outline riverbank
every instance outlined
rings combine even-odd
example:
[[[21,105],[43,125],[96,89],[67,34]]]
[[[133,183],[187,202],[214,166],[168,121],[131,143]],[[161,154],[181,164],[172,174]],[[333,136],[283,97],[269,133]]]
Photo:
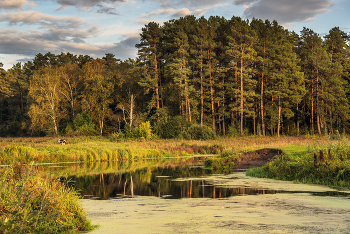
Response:
[[[267,148],[271,148],[278,149],[292,145],[304,148],[315,143],[314,138],[305,136],[301,137],[283,137],[279,138],[273,137],[254,137],[236,138],[220,138],[216,140],[201,141],[199,140],[161,140],[139,141],[131,141],[117,142],[107,137],[79,137],[66,139],[67,145],[62,145],[58,144],[58,138],[0,138],[0,165],[9,164],[13,162],[22,163],[31,163],[77,162],[86,161],[90,162],[101,161],[111,161],[150,158],[161,158],[185,156],[200,154],[218,154],[225,150],[233,154],[240,154],[251,151]],[[327,142],[326,138],[317,140]]]

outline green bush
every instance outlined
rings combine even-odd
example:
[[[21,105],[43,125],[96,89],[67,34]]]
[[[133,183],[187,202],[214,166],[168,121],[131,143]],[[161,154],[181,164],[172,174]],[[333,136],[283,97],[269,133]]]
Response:
[[[77,114],[77,115],[74,120],[73,123],[68,124],[65,130],[66,135],[73,136],[77,136],[81,135],[88,136],[98,135],[98,130],[97,132],[96,127],[92,120],[92,118],[90,114],[84,112]]]
[[[84,211],[80,206],[77,193],[72,189],[67,188],[58,180],[41,177],[30,166],[17,165],[13,165],[1,172],[0,181],[0,233],[65,233],[92,230],[93,228]]]
[[[184,131],[180,134],[180,138],[188,140],[207,140],[214,139],[216,138],[216,134],[212,130],[205,126],[203,126],[196,124],[192,124],[188,129]]]
[[[131,139],[144,139],[148,140],[153,138],[154,136],[152,133],[152,128],[149,121],[145,121],[147,122],[143,122],[136,128],[132,129],[131,130],[130,125],[126,124],[124,127],[124,131],[123,132],[119,130],[118,132],[114,133],[110,136],[110,139],[113,141]]]
[[[228,128],[227,132],[226,133],[227,137],[228,136],[234,137],[240,135],[237,133],[236,126],[231,126],[231,124]]]
[[[163,139],[170,139],[177,138],[181,133],[184,129],[188,127],[188,123],[180,116],[177,116],[173,117],[166,117],[162,118],[155,124],[154,129],[156,135]]]

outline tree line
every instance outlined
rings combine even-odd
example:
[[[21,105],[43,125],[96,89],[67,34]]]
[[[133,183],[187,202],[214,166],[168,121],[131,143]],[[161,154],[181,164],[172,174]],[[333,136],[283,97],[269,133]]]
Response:
[[[101,59],[94,59],[89,56],[78,56],[68,53],[39,55],[22,66],[19,62],[7,71],[1,69],[0,76],[3,84],[0,89],[1,135],[96,134],[110,134],[119,130],[132,129],[147,121],[151,122],[154,128],[160,131],[163,123],[174,123],[168,131],[193,124],[207,126],[220,135],[241,135],[252,134],[267,135],[332,134],[336,131],[349,131],[349,36],[337,27],[332,28],[326,36],[322,37],[309,28],[305,28],[298,34],[284,28],[275,21],[256,19],[249,21],[234,16],[229,20],[222,17],[197,18],[191,15],[165,22],[162,26],[154,22],[150,22],[142,28],[140,43],[136,45],[138,52],[137,58],[121,61],[112,54],[107,54]]]

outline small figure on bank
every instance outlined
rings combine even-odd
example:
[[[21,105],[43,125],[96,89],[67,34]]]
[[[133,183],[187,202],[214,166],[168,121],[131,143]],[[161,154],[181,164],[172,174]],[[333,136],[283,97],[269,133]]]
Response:
[[[62,139],[59,139],[58,142],[59,144],[64,145],[66,144],[66,140]]]

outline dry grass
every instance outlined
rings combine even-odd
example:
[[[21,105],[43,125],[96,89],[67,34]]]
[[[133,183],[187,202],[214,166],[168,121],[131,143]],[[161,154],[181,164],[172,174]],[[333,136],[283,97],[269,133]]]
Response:
[[[217,154],[227,149],[236,154],[260,149],[269,148],[282,149],[286,147],[300,147],[304,148],[312,145],[326,143],[331,140],[324,138],[317,138],[306,136],[300,137],[258,137],[220,138],[216,140],[166,140],[132,141],[112,142],[110,138],[106,137],[90,137],[66,138],[68,145],[59,145],[56,138],[51,137],[39,138],[0,138],[0,164],[7,164],[13,161],[28,163],[32,161],[36,163],[41,162],[49,163],[47,162],[88,161],[99,161],[118,160],[136,158],[152,158],[175,157],[188,155],[207,154]]]

